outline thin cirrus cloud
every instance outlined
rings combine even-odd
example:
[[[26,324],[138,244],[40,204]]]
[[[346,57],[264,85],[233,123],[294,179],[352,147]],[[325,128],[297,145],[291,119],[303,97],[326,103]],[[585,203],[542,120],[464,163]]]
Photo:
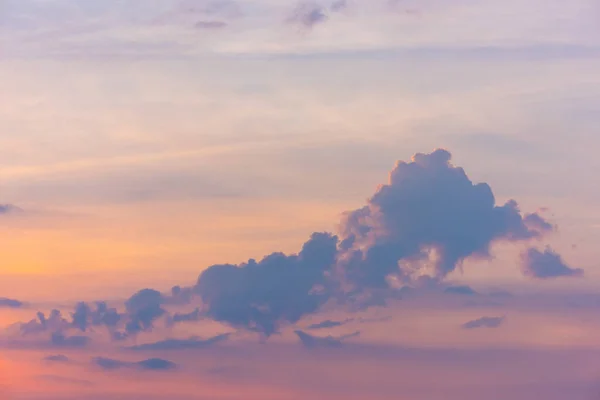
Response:
[[[328,16],[324,7],[316,3],[304,2],[298,4],[294,9],[288,18],[288,22],[295,24],[308,29],[313,28],[318,25],[326,22],[329,17]]]
[[[129,368],[147,371],[164,371],[171,370],[176,368],[176,364],[170,361],[158,358],[153,358],[144,360],[137,362],[130,362],[113,359],[102,357],[97,357],[92,359],[92,363],[103,370],[110,371],[127,368]]]
[[[466,322],[462,326],[463,329],[471,330],[475,329],[484,328],[499,328],[505,321],[505,317],[481,317],[481,318]]]
[[[338,337],[330,336],[322,337],[309,334],[301,330],[296,330],[295,333],[298,337],[300,341],[303,346],[310,349],[326,347],[333,348],[338,348],[343,346],[343,342],[347,339],[360,336],[360,332],[355,332],[350,334],[344,335]]]
[[[188,322],[211,320],[268,337],[280,332],[285,325],[294,325],[306,316],[318,313],[327,304],[333,304],[342,309],[354,308],[363,309],[374,305],[385,306],[387,300],[401,297],[407,288],[436,288],[449,293],[476,295],[475,291],[467,286],[449,285],[445,279],[467,259],[491,259],[491,248],[495,243],[520,244],[541,240],[555,229],[538,213],[522,213],[514,199],[497,206],[492,189],[485,183],[473,183],[462,168],[452,165],[449,151],[439,149],[427,154],[418,153],[409,162],[399,161],[390,174],[388,183],[380,186],[364,207],[345,213],[342,218],[339,236],[326,232],[314,232],[298,254],[273,253],[258,261],[251,260],[240,265],[224,264],[211,266],[201,273],[195,285],[190,288],[175,287],[169,296],[152,289],[141,289],[127,300],[123,311],[118,311],[101,302],[94,307],[79,302],[69,320],[56,309],[47,317],[41,312],[36,319],[20,326],[22,335],[51,333],[51,343],[57,346],[83,346],[87,344],[86,336],[69,336],[68,331],[88,332],[90,327],[104,327],[115,341],[129,340],[154,329],[158,320],[164,318],[168,321]],[[227,339],[227,335],[205,340],[192,338],[188,340],[171,339],[147,345],[146,349],[158,349],[203,347]],[[555,265],[558,255],[533,253],[530,262],[538,277],[542,274],[569,275]],[[187,304],[195,298],[201,301],[201,307],[189,313],[169,313],[168,306]],[[333,320],[322,325],[337,326]],[[538,272],[548,267],[552,272]]]
[[[114,54],[147,55],[207,52],[247,54],[258,53],[302,53],[410,48],[417,46],[432,48],[478,48],[490,46],[529,47],[544,44],[592,49],[598,46],[594,4],[586,0],[568,2],[531,0],[526,2],[513,0],[500,3],[488,0],[475,3],[465,0],[450,3],[439,1],[404,1],[400,2],[356,0],[350,3],[345,1],[296,3],[256,1],[159,1],[150,3],[106,1],[93,0],[85,7],[65,0],[42,6],[33,0],[11,1],[4,4],[5,14],[3,27],[6,32],[7,52],[26,53],[26,49],[35,46],[36,52],[58,55],[73,54]],[[216,21],[230,32],[226,37],[190,38],[189,33],[206,22]],[[311,31],[310,37],[282,35],[282,24]],[[70,41],[83,33],[89,39],[86,47],[80,40]],[[175,28],[168,30],[159,29],[163,24]],[[466,7],[470,10],[468,17],[463,14]]]

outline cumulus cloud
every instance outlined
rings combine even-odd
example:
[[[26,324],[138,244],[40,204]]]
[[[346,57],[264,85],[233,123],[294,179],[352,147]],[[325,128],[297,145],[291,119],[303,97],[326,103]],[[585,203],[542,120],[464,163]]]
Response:
[[[72,325],[85,333],[91,326],[105,326],[111,328],[116,327],[122,317],[115,308],[109,308],[105,302],[96,302],[96,308],[93,310],[91,306],[84,302],[81,302],[76,305],[75,310],[72,314]]]
[[[497,328],[501,326],[505,321],[505,317],[483,317],[478,319],[466,322],[462,326],[463,329],[471,330],[481,328]]]
[[[210,338],[204,339],[194,337],[187,339],[168,339],[156,342],[133,346],[128,349],[139,351],[166,350],[198,349],[209,347],[228,340],[231,335],[229,334],[221,334]]]
[[[288,19],[289,24],[290,23],[296,24],[302,27],[310,29],[325,22],[328,18],[325,8],[318,4],[310,2],[303,2],[296,5]]]
[[[70,323],[63,317],[60,310],[55,309],[50,312],[48,317],[42,312],[37,312],[37,318],[25,323],[20,324],[20,331],[25,336],[49,331],[54,332],[60,332],[70,327]]]
[[[451,164],[451,155],[447,150],[438,149],[429,154],[417,154],[408,162],[399,161],[390,174],[389,182],[379,187],[364,207],[345,213],[340,226],[341,241],[332,234],[314,233],[298,255],[271,254],[259,262],[253,260],[241,265],[214,265],[201,274],[194,290],[202,299],[208,317],[231,325],[257,331],[268,337],[277,331],[282,323],[294,323],[304,316],[313,313],[331,298],[350,300],[360,297],[363,306],[383,305],[396,285],[436,286],[468,257],[489,258],[491,245],[498,241],[519,243],[541,238],[554,228],[539,214],[522,214],[515,200],[497,206],[491,187],[485,183],[473,183],[463,169]],[[477,293],[469,287],[447,287],[446,293],[472,295]]]
[[[525,276],[537,279],[546,279],[562,277],[580,277],[584,275],[584,270],[577,268],[571,268],[563,261],[562,257],[548,246],[543,252],[535,248],[530,248],[521,255],[522,266],[522,270]]]
[[[343,345],[343,341],[350,338],[359,336],[361,332],[354,332],[354,333],[337,337],[330,336],[322,337],[311,335],[301,330],[296,330],[295,333],[298,337],[300,341],[303,346],[308,348],[329,347],[340,347]]]
[[[105,370],[115,370],[125,368],[130,368],[151,371],[158,371],[171,370],[176,368],[176,364],[170,361],[158,358],[153,358],[137,362],[130,362],[113,359],[102,357],[97,357],[92,359],[93,364]]]
[[[95,307],[80,302],[72,314],[72,321],[66,321],[56,309],[47,320],[43,314],[21,327],[24,334],[45,331],[63,334],[67,329],[78,329],[83,332],[94,326],[107,326],[114,340],[124,340],[143,332],[151,331],[159,318],[166,317],[167,327],[182,322],[192,322],[207,318],[269,337],[279,331],[282,326],[296,323],[306,316],[317,312],[327,303],[356,310],[377,306],[384,306],[389,298],[401,299],[407,292],[421,288],[445,289],[448,294],[475,295],[475,290],[465,286],[448,286],[442,281],[468,258],[488,259],[494,242],[526,243],[553,231],[554,227],[538,213],[523,214],[514,199],[498,206],[490,186],[485,183],[473,183],[462,168],[452,165],[449,151],[439,149],[427,154],[416,154],[409,162],[399,161],[391,172],[388,183],[380,186],[364,207],[344,213],[338,234],[314,232],[297,254],[272,253],[259,261],[253,259],[238,265],[224,264],[211,266],[202,272],[194,286],[186,288],[175,286],[167,296],[153,289],[142,289],[126,300],[124,313],[120,313],[103,303],[97,303]],[[577,275],[581,273],[566,266],[558,255],[548,250],[544,254],[532,248],[524,258],[527,273],[536,277]],[[173,348],[192,348],[207,345],[203,340],[169,340],[145,346]],[[170,315],[163,307],[189,305],[196,296],[201,303],[200,307],[190,312]],[[322,327],[338,326],[336,321],[324,321]]]
[[[410,281],[415,274],[427,273],[437,279],[443,279],[469,257],[490,258],[490,245],[497,241],[521,242],[540,237],[550,230],[541,216],[532,214],[523,216],[516,201],[511,200],[502,205],[497,205],[491,187],[485,183],[474,184],[462,168],[451,165],[451,155],[447,150],[439,149],[429,154],[416,154],[410,162],[399,161],[392,171],[388,183],[381,186],[364,207],[347,213],[341,225],[344,268],[351,282],[358,286],[387,287],[390,275],[402,281]]]
[[[152,329],[154,321],[165,314],[166,311],[161,307],[165,300],[162,294],[158,291],[151,289],[142,289],[126,301],[125,305],[129,320],[126,325],[126,330],[127,334],[134,335],[138,333]]]
[[[268,337],[277,331],[281,322],[295,323],[307,314],[317,311],[329,298],[326,273],[330,272],[336,257],[337,236],[326,233],[314,233],[297,255],[286,255],[282,253],[274,253],[259,261],[251,260],[241,265],[216,265],[209,268],[200,275],[195,290],[200,296],[206,308],[206,314],[215,320],[228,323],[234,326],[258,331]]]

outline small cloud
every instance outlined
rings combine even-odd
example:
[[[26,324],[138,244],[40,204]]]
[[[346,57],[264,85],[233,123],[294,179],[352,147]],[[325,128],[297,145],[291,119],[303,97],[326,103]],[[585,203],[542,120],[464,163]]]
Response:
[[[23,213],[24,211],[23,209],[14,205],[10,204],[0,204],[0,215],[9,214],[14,214]]]
[[[176,364],[170,361],[158,358],[153,358],[137,362],[130,362],[113,359],[102,357],[97,357],[92,359],[92,363],[104,370],[110,371],[120,369],[127,368],[151,371],[159,371],[170,370],[176,368]]]
[[[330,336],[322,337],[311,335],[305,332],[300,330],[296,330],[295,333],[300,340],[303,346],[307,348],[330,347],[340,347],[343,345],[343,341],[350,338],[359,336],[361,332],[354,332],[354,333],[337,337]]]
[[[196,322],[202,319],[203,315],[198,307],[194,311],[187,313],[177,313],[167,318],[167,326],[171,327],[179,323],[192,322]]]
[[[67,356],[60,354],[58,355],[51,355],[44,358],[43,357],[43,361],[55,363],[64,363],[62,364],[70,363],[71,361]]]
[[[556,228],[537,213],[532,214],[526,214],[523,219],[524,222],[527,227],[533,230],[535,230],[541,233],[550,232]]]
[[[145,360],[141,361],[134,364],[137,368],[144,370],[152,370],[156,371],[161,370],[171,370],[176,368],[176,364],[170,361],[158,358],[152,358]]]
[[[359,318],[358,319],[357,321],[362,324],[365,323],[373,323],[390,321],[392,318],[392,316],[386,316],[382,317],[364,318],[363,317]]]
[[[563,261],[561,256],[548,246],[543,252],[535,248],[530,248],[521,255],[522,269],[524,275],[535,279],[548,279],[562,277],[580,277],[584,275],[583,269],[571,268]]]
[[[0,298],[0,308],[22,308],[26,305],[22,302],[17,300],[6,298]]]
[[[129,347],[130,350],[140,351],[157,350],[171,350],[194,349],[206,348],[229,339],[230,335],[229,333],[225,334],[221,334],[207,339],[194,338],[187,339],[166,339],[166,340]]]
[[[462,325],[462,329],[469,329],[467,330],[482,328],[497,328],[501,326],[505,320],[505,317],[483,317],[478,319],[467,322]]]
[[[288,19],[288,22],[299,25],[305,28],[311,29],[317,25],[324,23],[328,18],[326,11],[323,7],[315,3],[308,2],[298,4],[292,12]]]
[[[68,336],[60,332],[56,332],[51,335],[51,344],[58,347],[85,347],[90,343],[91,339],[86,336]]]
[[[195,27],[199,29],[211,30],[215,30],[222,29],[228,26],[227,22],[215,20],[210,20],[212,21],[200,21],[196,22]]]
[[[477,292],[470,287],[468,286],[449,286],[451,287],[447,287],[444,291],[445,293],[450,294],[463,295],[472,296],[477,294]]]
[[[313,324],[308,326],[306,329],[313,330],[331,328],[342,326],[348,323],[353,321],[353,319],[347,319],[343,321],[337,321],[329,320],[323,321],[319,323]]]
[[[339,12],[344,10],[348,8],[349,5],[347,0],[338,0],[331,3],[330,8],[331,11],[335,12]]]

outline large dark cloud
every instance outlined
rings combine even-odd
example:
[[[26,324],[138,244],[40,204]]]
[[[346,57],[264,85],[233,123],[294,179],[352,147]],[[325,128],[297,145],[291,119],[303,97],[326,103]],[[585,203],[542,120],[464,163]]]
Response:
[[[522,271],[526,276],[537,279],[546,279],[562,277],[578,277],[583,276],[584,272],[582,269],[574,268],[569,267],[563,260],[561,256],[548,247],[543,252],[535,248],[530,248],[521,255],[522,261]]]
[[[381,186],[364,207],[347,213],[342,224],[342,258],[347,276],[352,283],[364,287],[386,287],[388,276],[393,275],[403,281],[409,280],[413,274],[426,271],[437,279],[442,279],[469,257],[489,258],[491,244],[497,241],[518,242],[540,237],[552,227],[538,214],[522,215],[516,201],[512,200],[502,205],[497,205],[491,187],[485,183],[473,184],[463,169],[450,164],[451,156],[448,151],[439,149],[429,154],[416,154],[410,162],[399,162],[391,172],[389,182]]]
[[[294,323],[307,314],[317,311],[329,298],[326,275],[332,269],[336,256],[337,236],[325,233],[314,233],[304,245],[299,254],[289,256],[282,253],[274,253],[257,262],[252,260],[242,265],[216,265],[209,268],[200,275],[195,289],[206,306],[206,314],[215,320],[225,322],[237,327],[241,327],[258,331],[268,337],[277,331],[281,322]]]
[[[167,325],[207,318],[238,328],[258,332],[266,338],[278,332],[283,325],[296,323],[305,316],[316,312],[328,302],[358,310],[368,307],[385,305],[389,298],[402,298],[406,293],[419,288],[446,288],[447,293],[472,295],[477,293],[467,287],[448,287],[441,282],[468,258],[489,259],[491,246],[498,241],[521,243],[536,239],[553,230],[553,226],[539,214],[523,214],[514,199],[498,206],[490,186],[485,183],[473,183],[462,168],[451,165],[451,154],[445,150],[436,150],[429,154],[416,154],[410,162],[399,161],[391,172],[388,184],[380,186],[364,207],[345,213],[340,224],[340,237],[330,233],[313,233],[298,254],[271,253],[259,261],[254,260],[238,265],[213,265],[201,273],[195,285],[190,288],[174,287],[169,296],[152,289],[142,289],[126,301],[124,313],[120,313],[100,302],[93,307],[85,303],[78,303],[69,322],[56,311],[47,319],[43,314],[21,327],[24,334],[46,331],[63,334],[67,329],[78,329],[83,332],[95,326],[107,326],[114,340],[124,340],[151,330],[159,318],[166,316]],[[577,275],[582,272],[566,267],[558,255],[548,250],[544,254],[532,248],[524,257],[526,273],[539,278],[554,276]],[[184,348],[203,346],[203,340],[169,340],[152,345],[157,347]],[[194,311],[170,315],[164,307],[188,305],[198,296],[202,304]]]
[[[355,302],[360,297],[360,306],[384,305],[396,283],[435,286],[469,257],[490,258],[490,246],[496,241],[523,242],[540,238],[554,228],[539,214],[522,214],[515,200],[497,206],[491,187],[485,183],[473,183],[462,168],[452,165],[450,152],[441,149],[428,154],[416,154],[410,162],[399,162],[391,172],[389,182],[378,189],[365,206],[345,214],[340,227],[342,242],[329,233],[314,233],[298,255],[271,254],[259,262],[253,260],[241,265],[215,265],[202,273],[194,290],[202,298],[207,316],[230,325],[258,331],[268,336],[276,332],[282,323],[294,323],[307,314],[313,313],[332,298]],[[447,293],[476,294],[470,287],[447,288]]]

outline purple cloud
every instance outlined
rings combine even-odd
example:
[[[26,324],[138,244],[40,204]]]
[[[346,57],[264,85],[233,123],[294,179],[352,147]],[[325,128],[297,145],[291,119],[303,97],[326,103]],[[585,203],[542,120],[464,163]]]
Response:
[[[501,326],[505,321],[505,317],[483,317],[478,319],[467,322],[462,325],[462,328],[469,330],[481,328],[497,328]]]
[[[325,22],[328,18],[325,8],[315,3],[309,2],[297,4],[288,19],[288,22],[296,24],[309,29],[315,27],[315,26]]]
[[[348,278],[358,286],[387,287],[387,278],[392,275],[407,283],[415,272],[420,272],[428,264],[434,277],[440,280],[457,268],[464,259],[471,257],[490,258],[490,245],[497,241],[520,242],[543,236],[548,231],[541,215],[533,214],[523,217],[515,200],[497,206],[489,184],[471,182],[464,170],[451,164],[451,154],[445,150],[439,149],[429,154],[416,154],[410,162],[399,162],[390,174],[389,182],[381,186],[364,207],[347,213],[342,224],[342,246],[344,265]],[[398,268],[402,262],[409,263],[411,268]]]
[[[548,246],[543,252],[535,248],[530,248],[521,255],[522,265],[522,270],[525,276],[537,279],[548,279],[562,277],[580,277],[584,275],[583,269],[569,267],[563,260],[561,256]]]

